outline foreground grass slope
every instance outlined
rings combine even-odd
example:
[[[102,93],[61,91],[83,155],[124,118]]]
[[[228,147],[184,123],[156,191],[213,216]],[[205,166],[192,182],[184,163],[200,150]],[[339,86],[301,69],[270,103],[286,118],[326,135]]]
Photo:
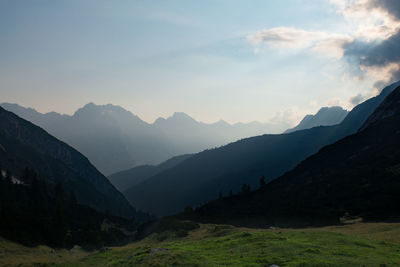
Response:
[[[198,229],[191,231],[187,237],[178,237],[172,232],[165,232],[152,235],[141,241],[121,247],[113,247],[107,251],[98,251],[90,254],[79,250],[71,251],[53,251],[47,247],[31,248],[25,248],[14,244],[11,248],[2,241],[0,248],[0,265],[36,263],[65,266],[195,266],[268,266],[275,264],[282,266],[400,266],[400,224],[392,223],[358,223],[351,225],[301,229],[273,229],[263,230],[259,229],[237,228],[221,225],[201,225]]]
[[[23,246],[19,244],[0,238],[0,266],[20,266],[51,265],[56,263],[75,262],[80,259],[88,255],[89,253],[81,249],[76,248],[71,250],[63,249],[59,250],[55,250],[46,246],[39,246],[32,248]]]

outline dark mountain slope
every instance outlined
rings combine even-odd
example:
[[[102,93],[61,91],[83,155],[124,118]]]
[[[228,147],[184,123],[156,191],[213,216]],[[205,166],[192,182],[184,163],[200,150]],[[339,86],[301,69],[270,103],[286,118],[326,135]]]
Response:
[[[44,244],[55,247],[64,247],[71,248],[77,244],[87,249],[99,248],[105,245],[119,245],[131,241],[138,226],[138,222],[133,219],[126,219],[99,212],[87,206],[77,204],[74,194],[65,191],[62,185],[51,186],[37,176],[35,171],[27,168],[23,172],[22,176],[18,177],[18,181],[24,181],[23,185],[16,182],[16,178],[5,172],[0,172],[0,236],[30,246],[35,246]],[[104,223],[109,226],[104,228]]]
[[[173,167],[177,165],[192,156],[192,154],[183,155],[174,157],[156,166],[152,165],[143,165],[135,167],[131,169],[119,172],[108,176],[108,178],[115,187],[122,192],[131,187],[143,181],[148,178],[153,176],[165,170]]]
[[[343,109],[337,105],[333,107],[324,107],[319,110],[315,115],[306,115],[300,123],[295,127],[291,129],[286,130],[285,133],[288,133],[300,130],[308,129],[319,126],[326,126],[335,125],[341,123],[348,113],[348,111]]]
[[[112,214],[120,216],[130,217],[134,215],[134,210],[129,204],[121,193],[117,191],[105,177],[91,165],[89,161],[77,151],[50,135],[42,129],[8,111],[0,107],[0,165],[3,170],[10,170],[15,177],[22,177],[22,171],[27,168],[34,169],[45,182],[54,187],[58,183],[62,183],[68,192],[74,192],[79,203],[87,205],[101,211],[108,211]]]
[[[219,148],[201,152],[178,165],[154,176],[129,189],[124,193],[127,198],[134,206],[151,213],[159,215],[164,215],[178,212],[188,205],[196,206],[207,201],[217,198],[220,192],[226,195],[230,190],[237,192],[245,182],[253,187],[258,186],[258,181],[261,175],[265,175],[268,182],[293,168],[303,160],[316,152],[324,146],[335,142],[348,135],[355,133],[390,92],[395,88],[395,84],[384,89],[380,95],[368,100],[354,108],[340,125],[319,127],[281,135],[264,135],[241,140]]]
[[[380,123],[380,121],[386,118],[394,116],[399,113],[400,107],[400,100],[399,93],[400,95],[399,89],[396,89],[390,96],[385,99],[385,100],[375,111],[366,121],[362,127],[360,128],[360,132],[361,131],[372,125],[377,124],[375,123]]]
[[[324,148],[304,161],[296,168],[258,190],[247,194],[226,198],[212,202],[200,208],[195,212],[185,216],[202,221],[231,223],[245,225],[272,225],[289,226],[332,223],[338,222],[343,215],[358,216],[368,220],[376,220],[400,218],[400,87],[393,92],[369,118],[359,132]]]

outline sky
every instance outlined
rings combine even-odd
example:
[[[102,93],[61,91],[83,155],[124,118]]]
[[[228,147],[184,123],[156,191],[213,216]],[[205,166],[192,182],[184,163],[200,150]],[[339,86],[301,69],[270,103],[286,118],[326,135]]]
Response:
[[[160,117],[168,117],[178,110],[204,122],[214,122],[222,119],[230,123],[256,121],[272,123],[284,121],[295,125],[305,114],[314,113],[321,107],[339,105],[347,109],[376,94],[386,85],[400,79],[400,0],[204,0],[200,1],[166,0],[0,0],[0,102],[16,103],[43,112],[53,111],[70,114],[87,103],[120,105],[149,123]]]

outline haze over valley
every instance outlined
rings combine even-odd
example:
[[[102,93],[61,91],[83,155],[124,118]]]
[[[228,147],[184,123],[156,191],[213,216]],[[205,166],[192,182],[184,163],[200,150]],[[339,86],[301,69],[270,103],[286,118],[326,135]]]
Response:
[[[43,114],[31,108],[26,108],[16,104],[2,103],[0,106],[36,124],[61,140],[69,144],[80,151],[102,172],[107,175],[131,168],[138,165],[149,164],[158,164],[172,157],[189,153],[196,153],[203,150],[224,145],[242,138],[269,133],[281,133],[291,125],[285,123],[275,124],[255,122],[230,124],[221,120],[215,123],[209,124],[199,122],[182,112],[177,112],[165,119],[160,117],[152,124],[148,123],[121,107],[112,105],[97,105],[90,103],[76,111],[73,116],[64,115],[54,112]],[[332,108],[325,108],[324,115],[315,117],[311,125],[300,125],[301,129],[305,129],[320,125],[331,125],[339,123],[348,113],[340,109]],[[330,112],[331,118],[326,114]]]

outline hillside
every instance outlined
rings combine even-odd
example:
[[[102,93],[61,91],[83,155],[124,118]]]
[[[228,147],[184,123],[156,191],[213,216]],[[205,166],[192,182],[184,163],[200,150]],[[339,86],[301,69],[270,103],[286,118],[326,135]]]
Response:
[[[341,123],[348,113],[348,111],[343,109],[337,105],[333,107],[324,107],[319,110],[315,115],[306,115],[300,123],[296,127],[286,130],[285,133],[288,133],[300,130],[308,129],[319,126],[326,126],[335,125]]]
[[[366,220],[400,219],[400,197],[398,193],[400,189],[400,137],[400,86],[386,98],[386,99],[369,118],[356,134],[347,137],[331,145],[325,147],[289,172],[256,191],[212,202],[201,207],[193,213],[187,213],[187,217],[209,222],[227,222],[236,224],[255,225],[281,225],[288,226],[338,223],[340,218],[352,216],[360,217]]]
[[[2,171],[10,171],[11,175],[22,180],[24,170],[28,168],[33,170],[37,173],[41,180],[45,181],[48,185],[54,188],[56,184],[61,183],[67,192],[73,192],[76,196],[78,203],[89,206],[99,211],[106,212],[118,216],[131,217],[135,215],[135,211],[120,192],[81,154],[74,149],[50,135],[42,129],[8,111],[0,107],[0,167]]]
[[[78,204],[74,192],[66,190],[61,182],[54,187],[40,178],[34,170],[26,168],[20,177],[11,176],[8,172],[0,172],[0,237],[15,241],[28,246],[47,245],[57,248],[71,248],[76,245],[89,249],[99,248],[105,245],[118,245],[125,244],[133,239],[139,222],[134,219],[127,219],[100,212],[84,205]]]
[[[115,187],[122,192],[131,187],[138,184],[146,179],[151,177],[165,170],[173,167],[184,161],[192,156],[192,154],[183,155],[174,157],[156,166],[152,165],[143,165],[135,167],[131,169],[119,172],[108,176],[108,178]]]
[[[260,177],[265,176],[267,182],[283,174],[297,165],[303,160],[325,146],[341,139],[346,136],[357,132],[364,122],[394,88],[396,84],[384,88],[379,96],[370,99],[355,107],[340,124],[333,126],[316,127],[287,134],[275,135],[265,135],[244,139],[219,148],[204,151],[195,155],[178,165],[149,178],[124,192],[125,196],[134,206],[146,211],[160,216],[180,212],[187,206],[197,206],[217,198],[221,193],[226,196],[231,191],[235,193],[239,192],[243,184],[248,184],[253,188],[258,187]]]

